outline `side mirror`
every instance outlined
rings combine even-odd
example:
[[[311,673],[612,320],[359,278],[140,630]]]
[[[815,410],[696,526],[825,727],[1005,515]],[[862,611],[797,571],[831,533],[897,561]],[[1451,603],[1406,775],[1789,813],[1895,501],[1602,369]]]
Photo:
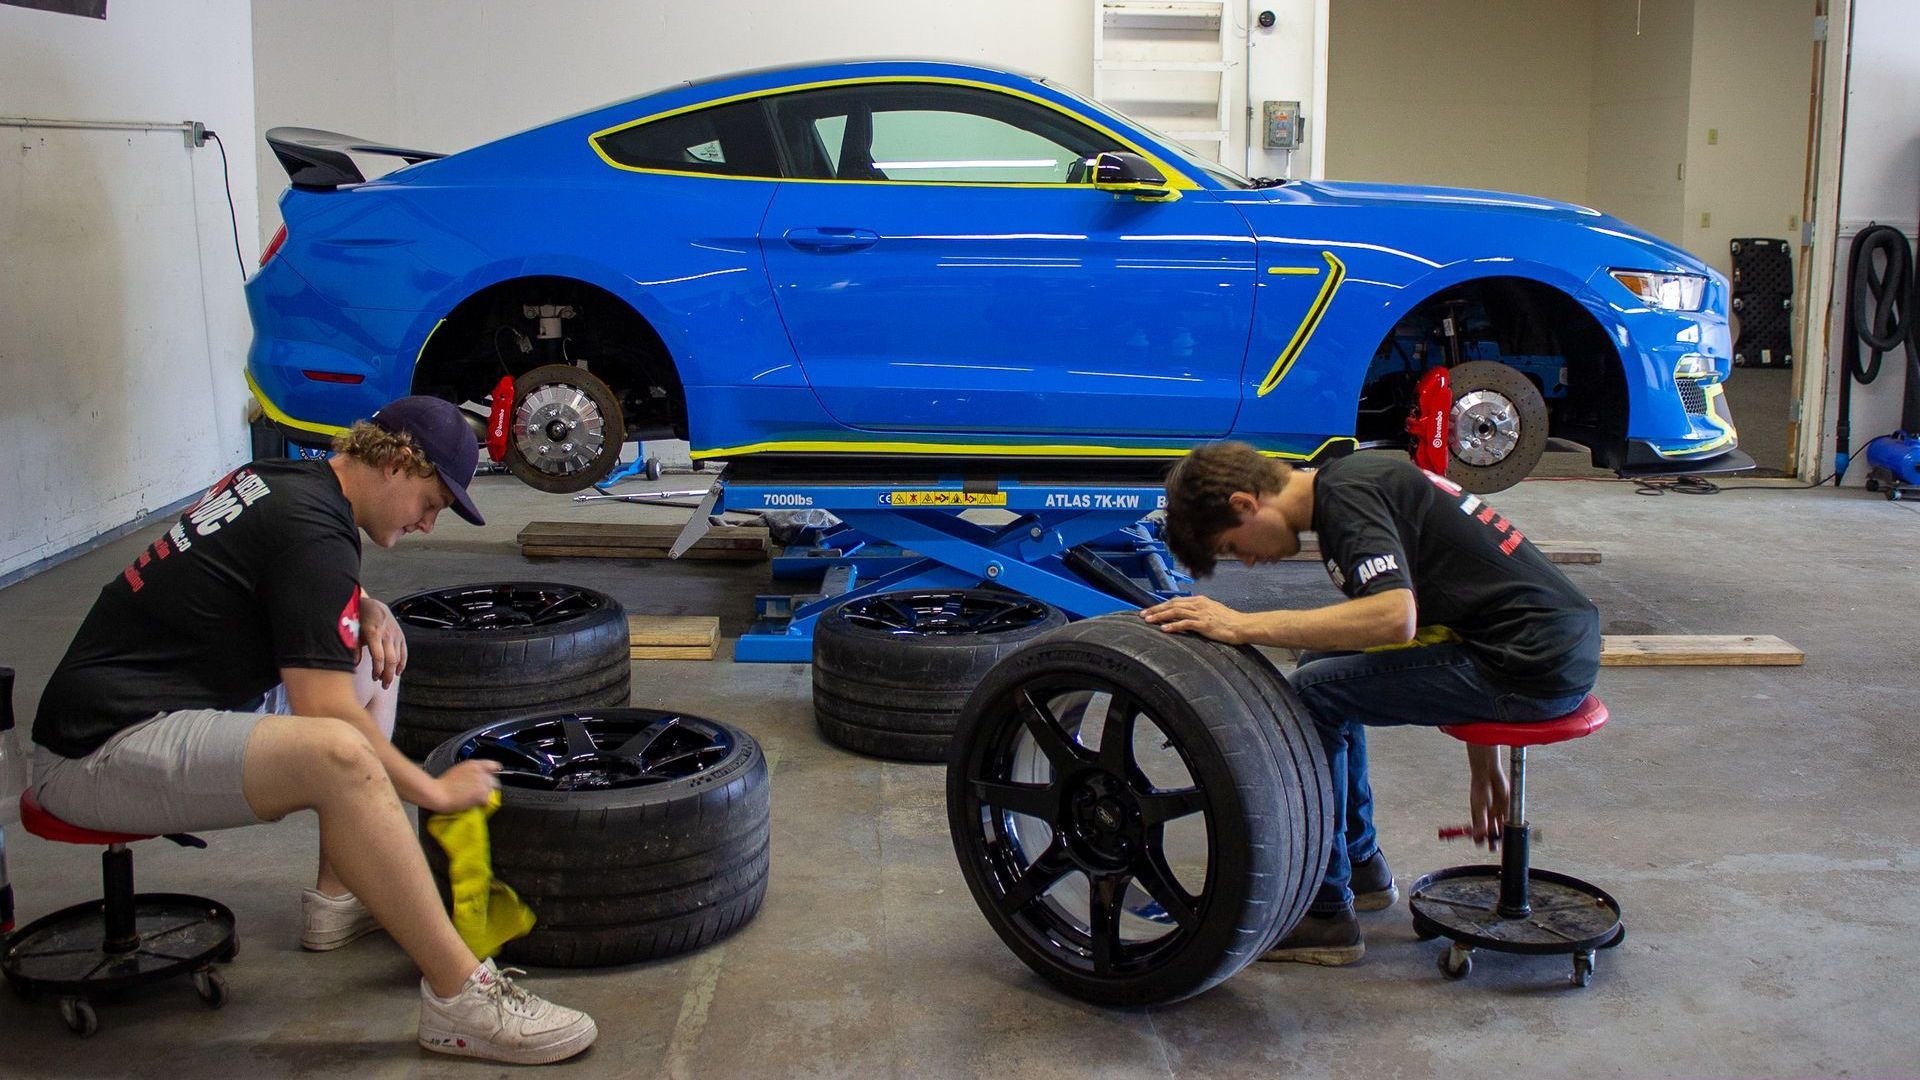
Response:
[[[1179,192],[1169,186],[1165,177],[1141,155],[1120,150],[1096,154],[1091,164],[1091,179],[1098,190],[1119,194],[1130,194],[1137,200],[1155,201],[1177,199]]]

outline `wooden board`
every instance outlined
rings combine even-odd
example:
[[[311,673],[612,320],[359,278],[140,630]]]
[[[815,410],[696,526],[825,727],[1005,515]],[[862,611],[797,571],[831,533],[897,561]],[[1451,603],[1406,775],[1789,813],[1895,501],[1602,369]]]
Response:
[[[1593,546],[1576,542],[1545,540],[1537,540],[1533,543],[1551,563],[1563,565],[1586,565],[1599,564],[1602,560],[1601,552]],[[1319,560],[1320,555],[1317,537],[1301,536],[1301,551],[1291,558],[1298,560]]]
[[[1798,666],[1804,663],[1804,652],[1774,635],[1604,635],[1601,659],[1602,666]]]
[[[628,617],[630,659],[665,659],[710,660],[714,657],[718,640],[718,618],[711,616],[662,616],[634,615]]]
[[[666,558],[683,527],[675,524],[534,521],[528,524],[517,536],[523,555],[531,557],[587,557],[643,559]],[[706,560],[755,561],[767,558],[768,529],[756,526],[714,526],[681,557]]]

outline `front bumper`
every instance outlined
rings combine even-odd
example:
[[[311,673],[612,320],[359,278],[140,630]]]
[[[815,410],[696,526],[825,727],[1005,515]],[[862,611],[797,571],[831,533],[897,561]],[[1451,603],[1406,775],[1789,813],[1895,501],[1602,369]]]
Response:
[[[1735,449],[1697,458],[1677,458],[1664,453],[1647,440],[1629,439],[1626,444],[1626,461],[1614,470],[1622,476],[1695,475],[1725,474],[1752,470],[1758,466],[1747,453]]]

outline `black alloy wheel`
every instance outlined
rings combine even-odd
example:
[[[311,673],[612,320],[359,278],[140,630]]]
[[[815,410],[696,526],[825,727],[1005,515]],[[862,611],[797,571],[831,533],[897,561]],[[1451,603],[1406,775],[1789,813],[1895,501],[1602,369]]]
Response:
[[[490,760],[503,766],[498,776],[503,785],[542,791],[582,791],[615,790],[689,778],[726,759],[736,745],[729,729],[691,715],[626,707],[594,713],[525,718],[492,725],[468,736],[453,755],[456,760]]]
[[[391,606],[396,618],[408,627],[451,631],[482,632],[552,626],[606,608],[611,600],[606,594],[576,586],[553,583],[488,583],[454,587],[412,594],[397,601]]]
[[[817,724],[826,740],[856,752],[897,760],[944,762],[954,728],[972,690],[1001,657],[1038,636],[1067,623],[1065,612],[1024,595],[993,589],[882,591],[854,597],[822,613],[814,627],[812,660],[813,698]]]
[[[954,738],[948,776],[948,814],[957,856],[978,906],[1004,942],[1036,972],[1076,997],[1107,1006],[1164,1003],[1197,994],[1230,976],[1269,947],[1304,913],[1324,867],[1331,803],[1324,755],[1295,698],[1266,662],[1232,656],[1235,650],[1186,635],[1166,635],[1129,613],[1087,620],[1049,633],[997,664],[970,701]]]

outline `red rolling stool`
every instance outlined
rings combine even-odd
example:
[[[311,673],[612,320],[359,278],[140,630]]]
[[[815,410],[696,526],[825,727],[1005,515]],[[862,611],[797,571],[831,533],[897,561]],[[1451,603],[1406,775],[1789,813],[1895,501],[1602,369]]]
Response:
[[[1571,955],[1573,986],[1586,987],[1591,981],[1596,950],[1618,946],[1626,935],[1618,902],[1605,891],[1574,877],[1529,867],[1529,828],[1524,812],[1526,747],[1577,739],[1598,730],[1608,719],[1607,708],[1590,694],[1574,712],[1554,720],[1531,723],[1483,723],[1443,726],[1441,731],[1470,744],[1509,747],[1510,801],[1500,840],[1504,846],[1501,865],[1456,866],[1426,875],[1414,883],[1409,902],[1416,934],[1424,940],[1445,936],[1453,943],[1439,958],[1439,967],[1449,978],[1462,978],[1470,971],[1475,948],[1529,955]]]
[[[189,974],[202,1000],[216,1009],[227,1001],[226,982],[211,965],[231,961],[237,953],[234,915],[223,905],[201,897],[166,893],[134,893],[131,852],[126,845],[154,836],[95,831],[67,824],[42,808],[30,789],[20,797],[21,820],[29,833],[56,842],[107,845],[102,857],[104,898],[74,905],[39,919],[8,937],[0,969],[17,993],[29,998],[42,994],[59,994],[62,1019],[81,1037],[93,1035],[99,1025],[92,998]],[[200,838],[181,834],[166,837],[183,846],[206,847]]]

